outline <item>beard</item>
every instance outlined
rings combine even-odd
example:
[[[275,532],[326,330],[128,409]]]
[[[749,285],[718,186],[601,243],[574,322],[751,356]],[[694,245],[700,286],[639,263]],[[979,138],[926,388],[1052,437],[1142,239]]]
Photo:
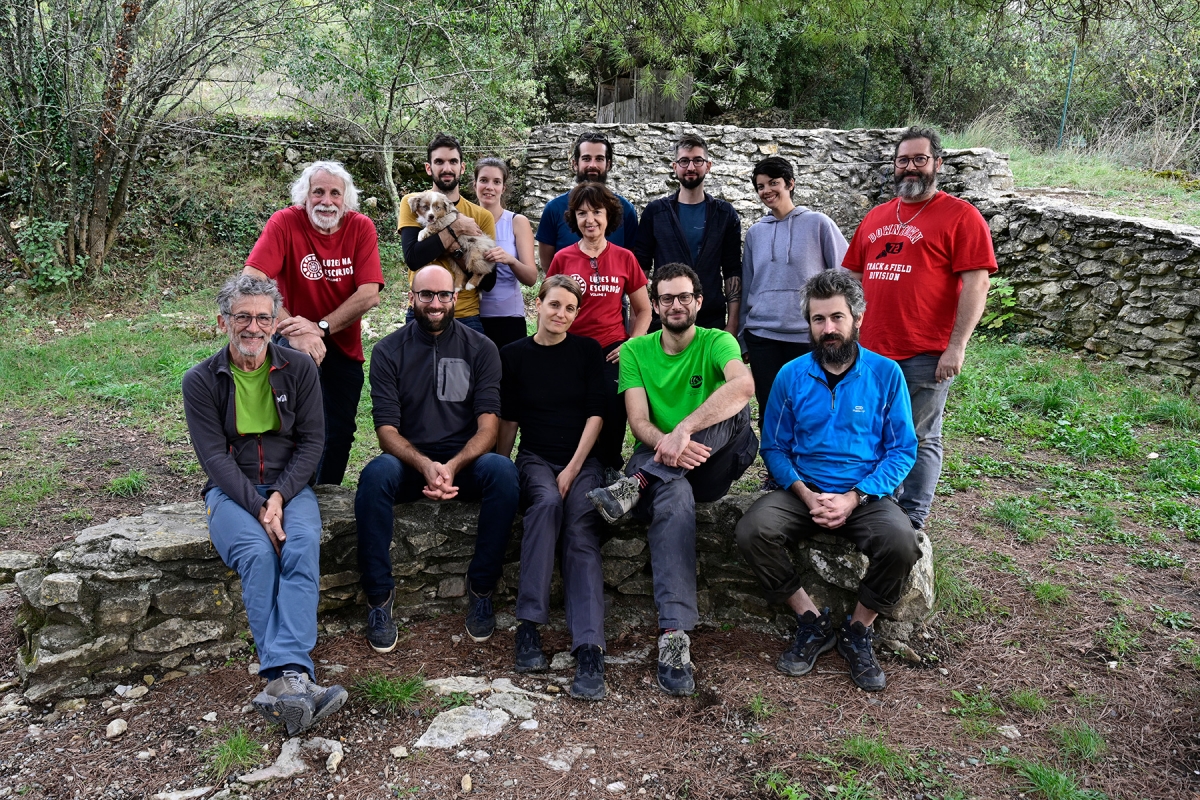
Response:
[[[444,193],[452,191],[459,186],[461,176],[453,175],[451,177],[445,178],[437,176],[433,176],[432,181],[437,190]]]
[[[428,307],[424,307],[419,304],[414,305],[414,316],[421,329],[431,334],[440,332],[448,328],[454,320],[454,303],[448,305],[444,304],[441,307],[444,313],[441,319],[435,321],[428,316]]]
[[[267,339],[266,334],[239,334],[230,336],[230,343],[241,356],[248,358],[255,358],[261,354],[265,348]],[[252,349],[243,343],[244,339],[249,339],[257,346]]]
[[[695,176],[686,176],[678,178],[680,184],[684,189],[691,190],[700,186],[704,180],[704,176],[697,175]]]
[[[661,317],[663,328],[675,334],[679,334],[684,332],[694,325],[697,318],[698,310],[690,310],[680,322],[677,317],[673,320],[669,315]]]
[[[936,188],[937,182],[936,175],[929,175],[919,172],[906,172],[902,175],[894,176],[893,182],[896,195],[903,199],[912,199],[917,198]],[[912,181],[906,180],[909,176],[917,179]]]
[[[308,216],[311,224],[320,231],[332,231],[339,227],[344,215],[344,209],[331,204],[317,204],[308,208]],[[332,222],[327,222],[322,218],[318,216],[318,211],[333,211],[337,213]]]
[[[607,171],[601,172],[593,168],[589,168],[576,173],[576,183],[581,184],[591,182],[606,184],[607,178]]]
[[[855,356],[859,337],[857,328],[851,332],[849,339],[837,334],[828,334],[823,336],[813,352],[816,359],[821,366],[838,366],[849,363]]]

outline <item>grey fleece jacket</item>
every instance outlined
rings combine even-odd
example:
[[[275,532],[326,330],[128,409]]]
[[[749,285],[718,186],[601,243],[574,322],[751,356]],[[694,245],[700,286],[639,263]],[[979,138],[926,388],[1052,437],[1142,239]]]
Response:
[[[806,342],[810,341],[808,325],[800,313],[803,288],[811,277],[821,271],[839,267],[849,246],[838,227],[828,216],[802,206],[798,206],[781,221],[769,213],[750,227],[746,234],[743,255],[743,290],[739,324],[739,332],[749,331],[760,337],[789,342]]]

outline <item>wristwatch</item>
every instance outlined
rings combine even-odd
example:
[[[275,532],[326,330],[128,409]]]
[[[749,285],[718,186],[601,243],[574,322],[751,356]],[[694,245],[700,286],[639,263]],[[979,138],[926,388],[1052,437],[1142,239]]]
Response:
[[[317,325],[321,332],[321,335],[323,339],[327,338],[331,332],[329,323],[323,319],[317,322]]]
[[[858,501],[857,505],[860,506],[864,505],[872,499],[871,495],[866,494],[856,487],[852,487],[852,491],[858,496]]]

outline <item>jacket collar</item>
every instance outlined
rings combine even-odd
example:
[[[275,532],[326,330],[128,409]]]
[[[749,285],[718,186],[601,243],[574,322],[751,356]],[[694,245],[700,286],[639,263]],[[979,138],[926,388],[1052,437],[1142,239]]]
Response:
[[[810,352],[810,365],[808,371],[809,375],[824,382],[825,378],[825,371],[818,361],[814,352]],[[854,362],[850,368],[843,375],[842,381],[852,375],[859,374],[862,361],[863,349],[860,344],[856,344],[856,352]]]
[[[431,346],[435,344],[450,341],[458,337],[460,329],[463,325],[456,318],[447,329],[437,336],[435,336],[423,329],[414,317],[411,324],[415,330],[414,335],[415,340],[424,344]]]
[[[268,355],[271,365],[271,372],[288,367],[289,360],[284,351],[288,349],[277,345],[273,342],[268,341],[267,348]],[[229,354],[229,342],[214,355],[212,368],[215,373],[232,376]]]

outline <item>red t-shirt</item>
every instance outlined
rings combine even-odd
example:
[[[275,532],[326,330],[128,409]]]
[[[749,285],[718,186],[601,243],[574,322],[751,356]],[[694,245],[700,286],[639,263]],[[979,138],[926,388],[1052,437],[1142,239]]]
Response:
[[[342,305],[363,283],[384,285],[375,226],[368,216],[352,211],[346,211],[339,230],[331,235],[320,234],[309,221],[305,207],[292,206],[273,213],[245,263],[276,280],[288,312],[316,322]],[[330,337],[343,353],[360,362],[364,361],[359,319]]]
[[[862,346],[898,361],[921,354],[940,354],[947,348],[955,321],[961,285],[960,272],[986,268],[990,274],[998,269],[988,225],[975,207],[960,199],[939,191],[926,206],[892,201],[873,208],[855,231],[842,265],[852,271],[863,273],[863,287],[867,306],[860,334]],[[908,224],[897,223],[898,204],[900,217]]]
[[[591,268],[591,257],[583,253],[578,244],[567,246],[556,253],[546,274],[547,277],[558,274],[571,275],[583,289],[583,297],[578,315],[571,327],[571,333],[592,338],[605,348],[628,339],[622,317],[622,295],[631,294],[648,284],[647,279],[631,250],[609,243],[597,259],[597,270]]]

